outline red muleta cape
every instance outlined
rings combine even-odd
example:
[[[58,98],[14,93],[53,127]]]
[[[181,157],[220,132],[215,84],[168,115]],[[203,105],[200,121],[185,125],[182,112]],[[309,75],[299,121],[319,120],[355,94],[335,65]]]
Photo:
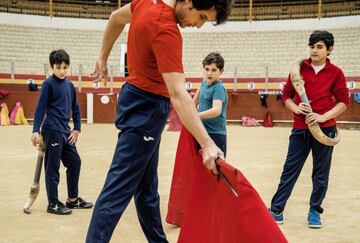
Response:
[[[189,132],[183,129],[179,140],[169,202],[169,209],[166,221],[178,225],[182,226],[178,240],[179,243],[285,243],[287,241],[266,207],[260,196],[241,172],[227,163],[223,161],[218,162],[220,170],[228,179],[238,194],[237,198],[223,179],[215,176],[204,167],[201,156],[197,151],[196,142]],[[184,160],[187,156],[188,160]]]

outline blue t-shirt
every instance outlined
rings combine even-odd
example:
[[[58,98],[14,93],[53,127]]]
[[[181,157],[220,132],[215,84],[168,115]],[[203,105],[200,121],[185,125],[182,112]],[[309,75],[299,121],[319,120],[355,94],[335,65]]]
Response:
[[[33,132],[39,132],[40,126],[45,129],[55,130],[66,133],[70,133],[70,128],[69,124],[71,115],[72,112],[72,116],[74,124],[74,130],[80,131],[81,125],[80,109],[77,101],[75,88],[73,84],[69,80],[65,79],[60,79],[53,75],[43,82],[36,109],[34,119]]]
[[[215,118],[205,119],[201,119],[208,133],[222,134],[226,136],[226,108],[228,100],[227,92],[222,82],[223,81],[218,80],[211,84],[208,84],[206,80],[203,80],[200,87],[199,102],[199,112],[208,110],[212,108],[213,100],[222,100],[222,108],[220,116]]]

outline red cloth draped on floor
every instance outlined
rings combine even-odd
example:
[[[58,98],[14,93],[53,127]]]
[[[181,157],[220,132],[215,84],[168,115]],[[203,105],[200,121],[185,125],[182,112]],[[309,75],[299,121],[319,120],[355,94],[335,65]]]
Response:
[[[287,241],[277,225],[273,219],[259,195],[240,171],[225,162],[219,162],[220,169],[230,182],[238,193],[238,197],[236,197],[222,178],[216,177],[203,166],[201,155],[197,151],[196,144],[194,138],[184,128],[180,136],[176,158],[172,183],[168,208],[169,209],[166,221],[176,225],[182,225],[178,241],[180,243],[264,243],[283,243]]]
[[[193,162],[199,153],[197,148],[195,139],[193,137],[187,130],[185,127],[182,127],[179,139],[175,161],[170,194],[169,199],[168,206],[168,210],[166,218],[166,222],[174,225],[181,226],[184,213],[187,201],[189,197],[191,186],[193,170]]]

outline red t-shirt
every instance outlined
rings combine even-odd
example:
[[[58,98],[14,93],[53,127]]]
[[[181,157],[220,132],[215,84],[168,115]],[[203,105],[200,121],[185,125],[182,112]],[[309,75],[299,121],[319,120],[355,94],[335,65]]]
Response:
[[[163,96],[170,97],[161,73],[172,72],[176,72],[183,73],[182,56],[182,38],[176,21],[174,9],[164,3],[160,0],[133,0],[131,3],[132,17],[128,35],[127,57],[128,71],[129,73],[128,82],[143,90]]]
[[[332,109],[337,103],[342,102],[347,106],[349,102],[349,95],[344,74],[340,68],[330,63],[330,59],[327,59],[325,67],[316,74],[311,64],[311,59],[306,59],[300,69],[300,73],[306,83],[304,84],[307,96],[310,102],[313,112],[320,114],[323,114]],[[295,104],[299,104],[301,100],[294,88],[289,77],[284,87],[282,101],[284,102],[288,99],[294,99]],[[309,127],[305,122],[305,116],[300,114],[300,115],[294,113],[294,117],[293,128],[306,129]],[[336,125],[336,119],[331,119],[323,123],[319,123],[320,127],[328,127]]]

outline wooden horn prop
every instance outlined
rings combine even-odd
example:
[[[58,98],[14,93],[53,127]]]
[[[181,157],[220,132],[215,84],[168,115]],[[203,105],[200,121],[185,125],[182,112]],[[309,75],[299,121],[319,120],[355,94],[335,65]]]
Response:
[[[300,96],[301,102],[308,104],[312,112],[311,106],[305,91],[304,82],[300,74],[300,68],[303,63],[305,59],[301,59],[291,65],[290,76],[292,84],[294,87],[299,96]],[[336,136],[333,138],[331,138],[325,135],[320,128],[319,124],[317,123],[316,123],[310,126],[309,125],[309,130],[315,139],[321,143],[328,146],[333,146],[337,144],[340,140],[340,134],[337,132]]]
[[[34,179],[32,186],[30,188],[30,192],[24,203],[23,212],[27,214],[31,214],[30,209],[32,205],[36,199],[39,193],[40,187],[40,178],[41,172],[44,156],[45,149],[42,136],[40,134],[40,139],[39,144],[37,148],[38,152],[37,161],[35,170]]]

